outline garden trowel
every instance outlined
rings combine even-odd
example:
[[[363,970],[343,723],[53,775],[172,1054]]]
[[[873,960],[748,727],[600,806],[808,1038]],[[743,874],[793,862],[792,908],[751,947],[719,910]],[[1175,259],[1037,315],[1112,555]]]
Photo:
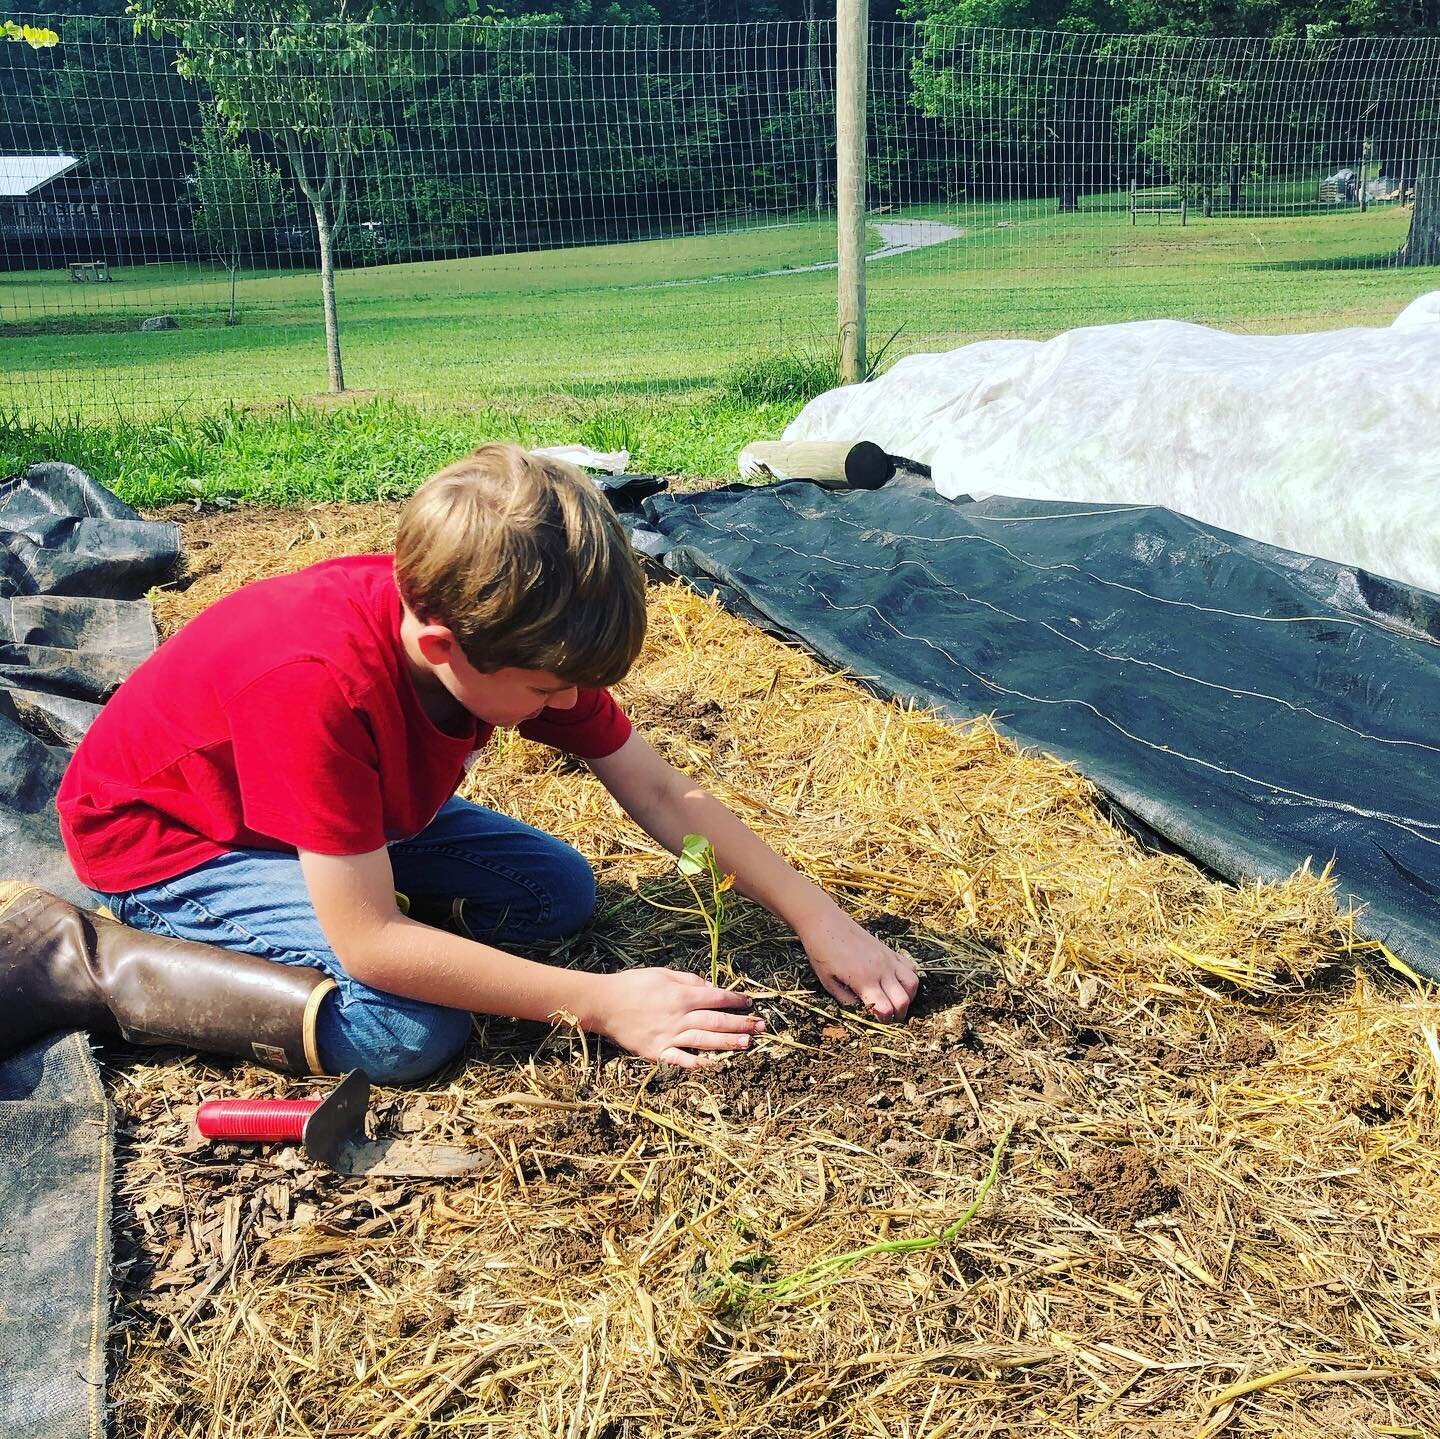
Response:
[[[442,1177],[467,1173],[481,1166],[490,1153],[454,1146],[391,1139],[369,1139],[365,1130],[370,1088],[368,1077],[358,1069],[347,1074],[326,1098],[305,1100],[210,1100],[198,1106],[196,1126],[205,1138],[257,1142],[299,1142],[307,1157],[344,1175],[387,1177]]]

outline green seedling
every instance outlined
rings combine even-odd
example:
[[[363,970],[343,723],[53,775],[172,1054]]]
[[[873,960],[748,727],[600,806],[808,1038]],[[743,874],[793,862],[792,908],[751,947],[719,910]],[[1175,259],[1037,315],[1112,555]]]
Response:
[[[732,1296],[751,1302],[758,1300],[777,1301],[820,1286],[839,1277],[866,1259],[881,1255],[921,1252],[951,1243],[976,1215],[997,1180],[1003,1155],[1012,1130],[1007,1126],[995,1146],[989,1168],[971,1203],[963,1213],[938,1233],[911,1238],[875,1242],[850,1251],[825,1257],[790,1274],[771,1280],[752,1280],[742,1277],[745,1271],[755,1272],[764,1266],[762,1262],[751,1257],[733,1267],[730,1282]]]
[[[696,910],[706,927],[710,942],[710,972],[712,984],[718,984],[720,940],[726,914],[726,896],[734,884],[734,875],[722,875],[716,862],[713,846],[705,836],[698,834],[685,835],[681,851],[677,858],[677,867],[696,901]],[[709,878],[709,894],[704,896],[695,882],[703,875]]]

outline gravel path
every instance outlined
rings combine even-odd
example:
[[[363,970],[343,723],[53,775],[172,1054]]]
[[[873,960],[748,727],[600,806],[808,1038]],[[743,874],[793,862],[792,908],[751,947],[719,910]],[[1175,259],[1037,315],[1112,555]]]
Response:
[[[876,222],[873,226],[885,241],[884,247],[866,255],[867,263],[939,244],[962,237],[966,232],[962,229],[937,221],[916,219]],[[770,274],[798,273],[838,268],[838,261],[829,261],[811,265],[766,272]]]
[[[933,220],[913,219],[871,222],[884,241],[884,247],[866,255],[867,263],[947,242],[962,237],[966,230]],[[802,266],[793,266],[741,275],[729,274],[640,284],[623,287],[629,289],[647,289],[727,282],[744,279],[838,269],[838,261],[833,260]]]

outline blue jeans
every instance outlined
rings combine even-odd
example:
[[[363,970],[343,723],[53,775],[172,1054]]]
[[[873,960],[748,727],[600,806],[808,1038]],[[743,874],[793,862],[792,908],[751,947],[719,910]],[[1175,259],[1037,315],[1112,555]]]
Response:
[[[471,1029],[469,1013],[384,993],[351,979],[324,938],[294,853],[239,849],[167,881],[124,893],[99,895],[119,920],[135,928],[325,971],[339,986],[323,1003],[316,1030],[321,1061],[330,1074],[362,1069],[377,1083],[407,1083],[431,1073],[462,1050]],[[473,937],[497,945],[560,937],[581,927],[593,913],[597,889],[588,862],[568,844],[520,822],[454,796],[419,835],[389,846],[395,887],[404,894],[463,898],[465,921]]]

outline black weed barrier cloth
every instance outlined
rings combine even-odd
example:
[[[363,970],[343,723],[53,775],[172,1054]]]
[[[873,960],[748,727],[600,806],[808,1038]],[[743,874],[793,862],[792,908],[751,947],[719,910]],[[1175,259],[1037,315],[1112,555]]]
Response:
[[[958,719],[989,713],[1012,738],[1072,762],[1138,824],[1228,880],[1282,879],[1309,858],[1317,868],[1333,858],[1341,894],[1367,906],[1362,927],[1420,972],[1440,980],[1440,598],[1351,568],[1266,546],[1163,509],[1012,500],[948,501],[920,482],[904,478],[876,492],[830,492],[805,482],[652,497],[636,545],[735,609],[893,696],[916,699]]]
[[[0,1433],[7,1439],[99,1439],[105,1432],[106,1348],[110,1267],[111,1112],[85,1034],[73,1031],[49,1037],[0,1066],[0,1345]]]
[[[0,878],[31,880],[82,904],[93,899],[75,880],[61,848],[52,801],[70,753],[108,695],[157,644],[152,612],[142,595],[172,572],[179,555],[178,532],[172,525],[147,522],[83,472],[66,464],[33,465],[21,478],[0,482]]]
[[[88,906],[94,901],[73,876],[61,846],[53,801],[68,755],[110,692],[155,646],[156,634],[145,591],[169,575],[179,555],[176,527],[146,522],[82,472],[64,464],[34,465],[19,479],[0,482],[0,880],[28,880]],[[110,1116],[93,1058],[83,1034],[54,1035],[0,1065],[0,1434],[6,1439],[95,1439],[103,1432],[109,1271]]]

